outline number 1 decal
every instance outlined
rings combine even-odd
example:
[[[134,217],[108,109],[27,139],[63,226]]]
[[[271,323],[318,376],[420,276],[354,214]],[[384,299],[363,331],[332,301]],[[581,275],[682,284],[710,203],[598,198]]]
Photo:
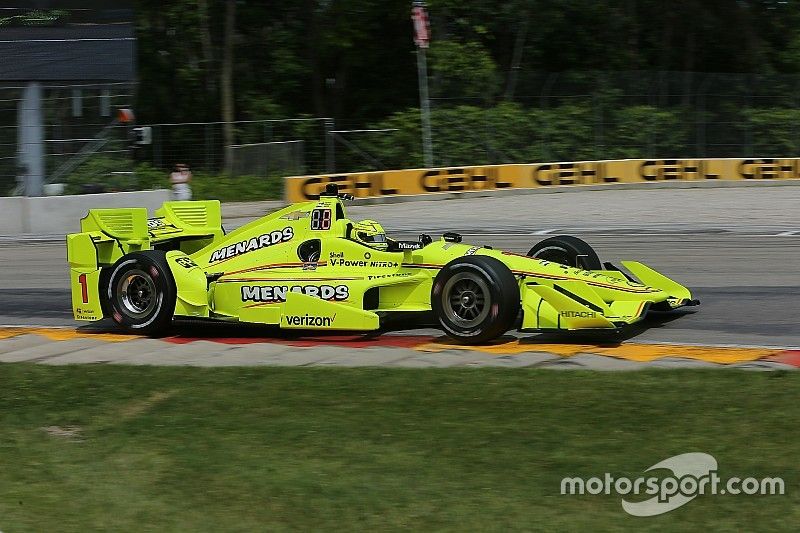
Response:
[[[88,292],[88,286],[86,274],[85,273],[78,276],[78,281],[81,285],[82,303],[86,304],[89,303]]]

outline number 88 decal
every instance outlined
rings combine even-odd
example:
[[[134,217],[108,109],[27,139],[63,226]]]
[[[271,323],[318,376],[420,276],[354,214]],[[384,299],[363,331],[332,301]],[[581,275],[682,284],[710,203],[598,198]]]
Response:
[[[314,209],[311,214],[311,230],[316,231],[322,231],[329,230],[331,226],[331,210],[327,209]]]

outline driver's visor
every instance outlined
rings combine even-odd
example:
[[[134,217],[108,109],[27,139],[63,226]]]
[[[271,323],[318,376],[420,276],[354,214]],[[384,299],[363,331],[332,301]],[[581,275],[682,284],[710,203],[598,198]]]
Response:
[[[369,243],[386,243],[387,241],[386,235],[382,233],[371,235],[361,232],[358,233],[359,240]]]

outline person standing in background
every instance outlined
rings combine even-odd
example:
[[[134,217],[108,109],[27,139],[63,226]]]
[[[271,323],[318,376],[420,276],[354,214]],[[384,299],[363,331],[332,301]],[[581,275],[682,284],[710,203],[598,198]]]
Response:
[[[191,200],[192,194],[190,183],[193,175],[186,164],[179,163],[175,165],[173,172],[170,175],[170,181],[172,185],[173,196],[175,200]]]

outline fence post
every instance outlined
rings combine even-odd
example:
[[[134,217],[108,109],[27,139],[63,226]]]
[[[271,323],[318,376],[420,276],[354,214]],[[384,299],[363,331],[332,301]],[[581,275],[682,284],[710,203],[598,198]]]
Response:
[[[596,159],[606,159],[607,157],[604,150],[600,150],[603,145],[603,107],[602,102],[603,98],[602,94],[598,95],[598,90],[602,92],[604,89],[604,82],[598,79],[596,84],[596,88],[592,93],[591,98],[595,123],[594,127],[595,147],[593,157]]]
[[[697,157],[701,158],[705,157],[707,153],[705,136],[706,132],[706,123],[707,119],[706,114],[706,96],[705,92],[713,75],[711,74],[706,74],[705,77],[698,90],[698,111],[696,116],[697,140],[696,138]]]
[[[325,142],[325,171],[328,173],[335,173],[335,148],[334,137],[335,124],[333,118],[324,118]]]
[[[558,73],[550,73],[546,79],[540,94],[540,107],[543,111],[542,116],[545,122],[544,127],[541,128],[541,142],[542,156],[544,161],[548,161],[551,160],[550,153],[549,136],[546,112],[549,106],[549,101],[545,100],[548,98],[550,89],[554,86],[558,76]]]
[[[491,145],[491,136],[489,114],[489,108],[483,110],[482,114],[483,124],[484,142],[485,158],[486,164],[492,164],[496,163],[496,152]]]
[[[262,142],[268,143],[272,142],[272,122],[269,120],[264,121],[263,128],[263,133],[264,141]]]
[[[206,163],[205,161],[206,168],[206,172],[211,171],[211,152],[212,148],[211,143],[211,124],[206,124],[203,129],[203,133],[205,133],[206,143]]]
[[[161,125],[156,125],[152,127],[153,147],[153,155],[154,163],[157,168],[162,168],[162,144]]]
[[[650,82],[648,86],[648,105],[650,106],[658,112],[660,103],[660,86],[661,76],[663,71],[660,71],[656,80],[655,76]],[[654,140],[655,132],[654,124],[655,119],[651,117],[650,124],[648,124],[647,133],[647,140],[646,159],[661,157],[656,153]],[[656,92],[659,94],[654,94]]]
[[[747,88],[745,97],[746,105],[740,107],[740,109],[745,109],[747,113],[747,117],[744,121],[745,125],[744,138],[745,143],[744,152],[745,157],[754,157],[755,155],[753,147],[753,125],[749,111],[752,111],[754,98],[753,95],[753,90],[756,85],[756,75],[746,75],[745,78],[747,80],[746,85]]]
[[[26,196],[42,196],[45,177],[45,152],[42,99],[43,91],[41,84],[37,82],[29,82],[23,91],[22,99],[18,101],[18,125],[17,129],[18,139],[18,163],[21,162],[24,167],[24,191]]]
[[[792,156],[797,158],[800,145],[800,138],[798,138],[798,127],[796,121],[791,121],[793,135],[792,136],[794,143],[793,148],[793,152]],[[798,100],[798,91],[796,90],[792,93],[792,98],[794,105],[794,110],[800,110],[800,100]],[[800,82],[800,78],[795,76],[795,83]],[[800,85],[796,88],[800,90]]]

